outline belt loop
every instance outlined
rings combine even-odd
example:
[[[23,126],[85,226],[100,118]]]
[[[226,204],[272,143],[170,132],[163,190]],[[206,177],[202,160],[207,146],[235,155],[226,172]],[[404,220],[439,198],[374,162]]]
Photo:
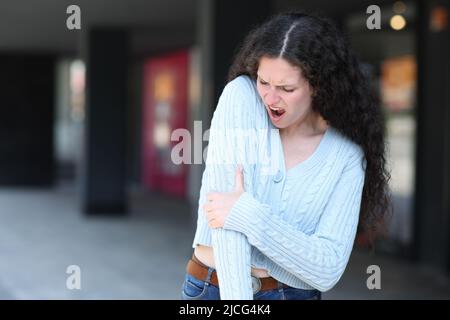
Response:
[[[205,282],[210,283],[211,281],[212,271],[213,273],[214,269],[210,267],[208,267],[208,271],[207,278],[206,276]]]
[[[282,282],[278,281],[277,280],[277,284],[278,290],[283,290],[281,289],[285,286],[284,285]]]

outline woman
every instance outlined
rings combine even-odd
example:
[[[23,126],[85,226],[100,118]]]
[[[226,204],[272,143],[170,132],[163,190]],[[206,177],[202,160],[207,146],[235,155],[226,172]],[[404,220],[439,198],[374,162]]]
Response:
[[[222,94],[212,120],[207,160],[200,192],[197,228],[193,244],[194,254],[188,265],[182,293],[183,299],[321,299],[321,293],[332,288],[343,274],[351,252],[358,226],[369,232],[375,231],[389,206],[387,182],[390,176],[385,169],[385,151],[382,113],[371,97],[370,90],[357,61],[350,51],[345,40],[332,23],[319,17],[298,13],[280,14],[253,30],[247,37],[230,70],[229,81]]]

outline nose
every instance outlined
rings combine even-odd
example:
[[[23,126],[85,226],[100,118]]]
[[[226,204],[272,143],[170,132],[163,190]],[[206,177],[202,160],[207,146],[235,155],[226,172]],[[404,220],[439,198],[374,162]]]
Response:
[[[265,102],[267,106],[271,106],[275,105],[279,102],[280,98],[276,92],[276,91],[271,88],[272,89],[269,89],[264,97]]]

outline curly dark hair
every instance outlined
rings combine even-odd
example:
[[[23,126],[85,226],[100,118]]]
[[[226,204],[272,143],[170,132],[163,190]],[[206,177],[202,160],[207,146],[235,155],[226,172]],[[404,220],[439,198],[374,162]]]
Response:
[[[319,113],[329,124],[358,145],[362,147],[366,161],[365,176],[358,230],[366,232],[372,245],[376,235],[385,230],[385,219],[391,212],[391,204],[388,183],[390,175],[386,167],[384,131],[384,115],[370,87],[368,79],[364,75],[359,62],[351,51],[347,40],[331,21],[323,17],[302,13],[284,13],[275,16],[249,33],[239,50],[229,71],[228,82],[241,75],[247,75],[256,81],[259,62],[262,57],[276,58],[281,57],[294,66],[298,66],[313,89],[312,110]]]

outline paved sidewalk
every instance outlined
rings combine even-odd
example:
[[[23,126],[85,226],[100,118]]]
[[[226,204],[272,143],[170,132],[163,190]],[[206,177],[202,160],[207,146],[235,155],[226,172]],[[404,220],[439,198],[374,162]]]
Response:
[[[88,217],[79,213],[77,191],[71,187],[61,187],[51,190],[22,190],[0,189],[0,299],[179,299],[185,264],[191,253],[190,247],[194,230],[194,219],[186,202],[162,196],[136,193],[132,196],[131,214],[126,217],[110,217],[106,216]],[[354,251],[349,265],[342,279],[336,287],[322,296],[327,299],[450,299],[450,287],[448,278],[436,276],[434,272],[422,269],[411,263],[389,257],[371,255],[361,251]],[[372,264],[380,265],[382,273],[382,289],[373,291],[366,289],[366,267]],[[66,270],[69,265],[78,265],[81,269],[81,290],[70,290],[66,288]]]

